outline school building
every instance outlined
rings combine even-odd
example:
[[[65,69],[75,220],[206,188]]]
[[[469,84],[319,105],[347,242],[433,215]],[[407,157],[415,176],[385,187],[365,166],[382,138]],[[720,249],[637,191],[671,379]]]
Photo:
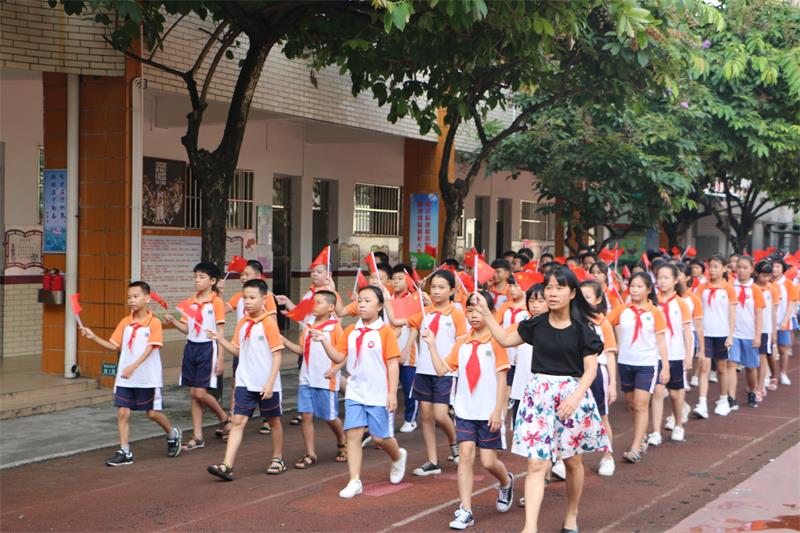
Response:
[[[125,288],[130,279],[145,279],[173,306],[192,293],[191,267],[200,259],[199,193],[190,173],[181,140],[190,106],[180,79],[126,58],[105,44],[102,27],[48,7],[46,0],[6,0],[0,3],[0,194],[3,268],[0,278],[2,352],[0,378],[11,360],[33,359],[36,372],[99,377],[117,357],[78,337],[65,293],[80,292],[83,323],[107,338],[126,311]],[[308,284],[308,265],[325,244],[332,245],[334,274],[339,287],[349,293],[356,269],[370,251],[384,250],[393,261],[413,262],[410,254],[427,242],[436,246],[445,208],[437,202],[438,140],[435,134],[422,136],[413,120],[390,122],[369,94],[352,97],[349,81],[332,68],[312,75],[308,63],[286,60],[277,48],[271,53],[256,92],[241,151],[236,179],[229,193],[227,254],[262,260],[275,291],[297,298]],[[476,180],[461,216],[459,252],[474,245],[490,257],[525,243],[536,251],[561,251],[562,237],[552,218],[539,214],[530,176],[512,180],[496,175]],[[222,133],[228,99],[238,71],[235,61],[226,61],[215,77],[201,132],[201,146],[214,149]],[[186,69],[204,41],[198,21],[187,18],[170,34],[159,61]],[[63,272],[64,291],[40,291],[45,283],[60,284],[60,280],[44,279],[42,270]],[[456,149],[463,154],[476,149],[477,141],[467,130],[457,138]],[[690,232],[686,244],[700,243],[702,235]],[[512,109],[493,118],[511,120]],[[455,163],[453,174],[466,170]],[[725,247],[719,232],[716,247]],[[169,331],[166,340],[179,338]]]

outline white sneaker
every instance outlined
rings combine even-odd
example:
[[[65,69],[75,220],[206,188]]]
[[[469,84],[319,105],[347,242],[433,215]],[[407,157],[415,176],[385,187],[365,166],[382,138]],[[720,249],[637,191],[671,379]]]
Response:
[[[718,383],[718,379],[717,372],[712,370],[713,371],[710,371],[708,380],[712,383]]]
[[[690,380],[690,382],[689,382],[692,387],[698,387],[699,385],[699,379],[697,375],[693,375]]]
[[[449,523],[450,529],[460,530],[464,530],[469,527],[474,526],[475,523],[471,512],[460,507],[455,513],[455,519]]]
[[[562,480],[566,480],[566,470],[565,465],[563,461],[559,460],[558,462],[553,465],[551,470],[552,474]]]
[[[731,410],[730,405],[727,398],[722,398],[716,402],[716,406],[714,410],[714,414],[721,416],[726,416],[730,414]]]
[[[346,487],[339,492],[339,496],[342,498],[349,499],[361,494],[362,494],[363,490],[362,484],[359,479],[353,479],[349,481]]]
[[[672,431],[675,427],[675,420],[673,416],[669,415],[665,420],[664,429],[667,430]]]
[[[417,427],[417,422],[413,421],[405,421],[402,425],[399,430],[399,432],[404,433],[409,433],[414,431]]]
[[[653,446],[659,446],[662,442],[662,437],[660,433],[661,432],[653,432],[655,433],[650,433],[647,438],[648,445]]]
[[[780,376],[780,384],[783,385],[791,385],[791,381],[786,373],[781,373]]]
[[[601,476],[609,477],[614,475],[615,469],[615,463],[612,457],[604,456],[601,460],[599,465],[598,474]]]
[[[391,484],[399,484],[403,479],[405,474],[406,468],[407,457],[408,455],[406,449],[400,448],[399,452],[401,457],[396,461],[392,462],[389,479]]]
[[[689,416],[691,412],[691,409],[688,403],[684,402],[683,405],[682,415],[681,420],[682,418],[682,424],[683,424],[687,423]]]
[[[708,419],[709,415],[707,405],[704,401],[704,403],[698,403],[696,407],[692,411],[697,418]]]
[[[498,512],[505,513],[510,509],[513,503],[514,489],[514,475],[508,471],[509,483],[508,487],[498,487],[498,496],[496,502],[496,509]]]
[[[764,379],[764,388],[767,388],[770,384],[771,379],[768,372],[768,374]]]
[[[682,426],[678,426],[674,428],[674,429],[670,437],[672,441],[681,442],[685,440],[685,431]]]

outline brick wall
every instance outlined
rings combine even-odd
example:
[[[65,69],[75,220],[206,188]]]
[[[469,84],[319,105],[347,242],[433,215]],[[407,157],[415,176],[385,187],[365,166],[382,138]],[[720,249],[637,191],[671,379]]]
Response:
[[[0,327],[0,338],[2,338],[2,357],[10,357],[40,353],[42,346],[41,330],[42,326],[42,304],[37,303],[37,292],[42,284],[10,284],[0,286],[0,302],[2,302],[2,323]]]
[[[103,39],[103,28],[97,26],[90,20],[83,20],[78,17],[68,17],[60,6],[54,9],[49,7],[46,0],[2,0],[0,4],[0,68],[10,68],[54,72],[100,75],[121,75],[124,71],[124,57],[109,47]]]

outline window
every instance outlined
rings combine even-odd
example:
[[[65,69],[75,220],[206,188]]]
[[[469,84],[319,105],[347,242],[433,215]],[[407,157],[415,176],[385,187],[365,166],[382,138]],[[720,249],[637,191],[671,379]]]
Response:
[[[533,202],[523,200],[521,203],[520,226],[520,240],[529,240],[550,241],[554,240],[554,225],[552,219],[552,215],[540,213],[539,211],[540,205]]]
[[[253,183],[254,175],[253,171],[237,169],[228,192],[228,206],[226,222],[226,229],[253,229]],[[197,181],[192,178],[190,169],[187,176],[186,196],[186,227],[194,229],[200,228],[201,214],[201,206],[200,189]]]
[[[398,236],[400,229],[400,209],[401,187],[383,186],[357,183],[355,187],[354,202],[354,220],[353,233],[357,235]]]

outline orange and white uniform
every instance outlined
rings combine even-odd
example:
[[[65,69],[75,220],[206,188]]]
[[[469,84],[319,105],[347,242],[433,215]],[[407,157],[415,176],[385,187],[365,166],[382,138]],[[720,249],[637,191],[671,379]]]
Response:
[[[666,319],[661,310],[648,301],[642,309],[638,308],[630,304],[619,306],[611,311],[607,318],[610,324],[618,328],[617,344],[618,348],[617,363],[635,366],[648,366],[656,368],[660,357],[657,340],[657,335],[666,330]]]
[[[368,406],[386,406],[388,395],[388,361],[400,357],[400,351],[394,331],[379,318],[367,326],[361,319],[346,328],[335,347],[338,352],[347,354],[346,367],[349,377],[344,399]]]
[[[734,332],[734,338],[751,340],[755,339],[755,321],[756,313],[762,312],[766,305],[764,299],[762,290],[751,279],[744,283],[740,282],[738,279],[734,281],[733,287],[736,294],[736,320]]]
[[[231,309],[236,311],[237,323],[245,317],[246,313],[244,306],[244,302],[242,298],[243,292],[239,291],[232,296],[228,301],[227,304]],[[268,291],[265,301],[265,306],[264,306],[266,314],[270,316],[277,316],[277,307],[271,291]]]
[[[239,362],[235,377],[235,387],[245,387],[249,392],[261,392],[268,381],[271,374],[274,361],[272,354],[284,348],[277,325],[266,313],[262,313],[259,317],[245,318],[239,321],[232,337],[232,344],[239,349]],[[281,382],[280,373],[277,373],[272,392],[281,393]]]
[[[321,342],[312,341],[309,333],[309,329],[321,330],[334,346],[338,343],[343,334],[343,330],[337,319],[331,317],[330,319],[306,324],[299,339],[299,343],[303,350],[301,365],[299,375],[299,385],[306,385],[310,387],[324,389],[332,391],[338,391],[340,387],[340,372],[329,378],[325,378],[325,373],[335,365],[327,355]]]
[[[777,331],[785,331],[791,329],[790,319],[793,307],[797,302],[800,297],[797,287],[783,275],[773,282],[778,289],[779,293],[779,300],[777,311]]]
[[[732,304],[736,304],[736,294],[732,286],[727,282],[723,280],[718,285],[712,285],[710,281],[702,284],[698,288],[696,292],[701,301],[703,308],[703,321],[704,337],[726,338],[732,334],[729,323]]]
[[[132,314],[127,316],[120,321],[108,341],[120,350],[120,354],[114,387],[120,386],[130,388],[155,388],[160,389],[163,385],[163,375],[160,349],[163,345],[163,334],[161,321],[148,310],[145,318],[140,321],[134,320]],[[150,345],[154,347],[151,353],[129,378],[123,379],[120,374],[124,369],[135,362]],[[160,393],[156,397],[160,402]],[[154,408],[160,409],[160,405]]]
[[[507,330],[516,324],[528,317],[528,313],[524,300],[518,304],[511,301],[506,302],[499,307],[495,313],[495,317],[497,321],[503,328]],[[517,348],[507,348],[508,358],[511,366],[517,365]]]
[[[691,325],[692,318],[690,309],[685,300],[676,294],[668,299],[659,296],[659,307],[664,315],[665,321],[665,337],[668,354],[669,361],[681,361],[686,359],[686,349],[683,328],[687,324]]]
[[[591,320],[594,329],[603,342],[604,346],[604,349],[602,353],[598,355],[598,364],[607,365],[607,352],[612,352],[616,353],[618,350],[616,339],[612,324],[608,320],[605,315],[600,314],[595,318]]]
[[[410,316],[407,320],[408,326],[419,330],[430,329],[434,335],[436,348],[439,354],[449,354],[455,344],[458,337],[466,336],[467,330],[466,318],[463,312],[455,308],[455,304],[451,302],[444,309],[438,310],[430,306],[425,308],[425,315],[421,312]],[[421,342],[416,362],[416,374],[436,376],[437,374],[433,365],[427,343]]]
[[[682,298],[689,309],[691,318],[691,331],[696,334],[695,320],[699,319],[702,320],[703,316],[703,308],[702,303],[697,295],[693,291],[689,290]]]

